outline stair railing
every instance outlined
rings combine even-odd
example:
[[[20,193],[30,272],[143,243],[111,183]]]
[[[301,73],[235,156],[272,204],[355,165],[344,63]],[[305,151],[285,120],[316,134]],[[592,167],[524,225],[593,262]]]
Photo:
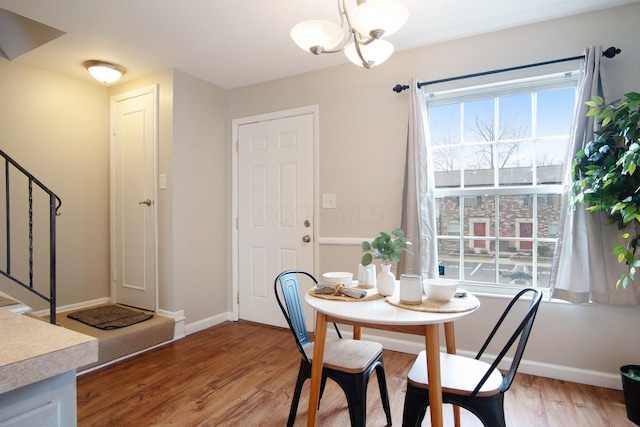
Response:
[[[50,323],[56,324],[56,218],[62,203],[59,197],[50,190],[31,174],[0,149],[0,155],[4,160],[5,201],[6,249],[5,269],[0,268],[1,274],[47,302],[50,310]],[[11,235],[12,231],[11,224],[12,216],[10,191],[12,166],[28,179],[28,284],[12,274],[12,256]],[[49,196],[49,295],[39,291],[34,286],[34,243],[34,211],[33,196],[34,184]]]

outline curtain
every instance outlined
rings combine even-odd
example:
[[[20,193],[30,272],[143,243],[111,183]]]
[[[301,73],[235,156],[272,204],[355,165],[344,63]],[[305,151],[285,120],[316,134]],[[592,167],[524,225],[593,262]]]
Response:
[[[412,245],[407,247],[415,255],[413,256],[404,252],[398,265],[398,274],[407,273],[421,275],[425,278],[431,278],[438,277],[438,260],[436,230],[435,188],[431,151],[428,132],[428,120],[425,95],[422,90],[418,88],[418,80],[414,77],[410,83],[410,98],[406,154],[402,208],[401,226]]]
[[[601,96],[607,99],[607,92],[602,61],[602,46],[593,46],[586,49],[582,67],[582,75],[578,86],[572,133],[566,159],[567,171],[565,178],[565,186],[567,190],[563,196],[558,234],[559,238],[555,251],[550,280],[551,297],[575,303],[594,303],[638,305],[640,301],[632,286],[616,288],[616,281],[627,269],[626,264],[619,264],[613,252],[616,245],[621,244],[620,232],[615,225],[609,224],[607,214],[603,212],[588,212],[581,203],[572,210],[568,200],[568,190],[571,181],[570,168],[576,153],[592,140],[597,124],[593,117],[585,117],[589,107],[584,104],[595,95]]]

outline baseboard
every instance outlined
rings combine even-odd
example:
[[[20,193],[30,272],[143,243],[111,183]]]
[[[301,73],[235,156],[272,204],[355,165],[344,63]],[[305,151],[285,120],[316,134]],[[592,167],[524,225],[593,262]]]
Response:
[[[56,313],[71,311],[91,307],[96,305],[105,304],[111,303],[113,301],[108,297],[104,297],[98,299],[87,301],[82,302],[68,305],[56,307]],[[43,309],[45,310],[34,311],[32,314],[40,317],[50,315],[50,309]]]
[[[187,324],[185,330],[186,336],[196,332],[200,331],[227,321],[231,321],[231,313],[224,313],[219,315],[213,316],[202,320]]]
[[[166,310],[158,309],[157,314],[167,317],[175,319],[174,337],[174,341],[185,337],[185,321],[186,319],[184,315],[184,311],[180,310],[175,312],[171,312]]]
[[[518,372],[549,378],[566,381],[620,390],[622,389],[621,379],[619,374],[615,374],[576,368],[574,367],[550,364],[528,360],[523,358],[518,368]],[[412,354],[417,354],[424,349],[424,345],[420,343],[401,340],[388,337],[371,334],[363,334],[363,339],[374,341],[381,343],[385,349]],[[474,357],[476,353],[459,349],[458,354],[470,357]],[[504,358],[501,366],[498,367],[501,369],[507,369],[512,359]],[[342,334],[346,336],[351,336],[350,332],[346,331]],[[446,351],[445,347],[440,351]]]

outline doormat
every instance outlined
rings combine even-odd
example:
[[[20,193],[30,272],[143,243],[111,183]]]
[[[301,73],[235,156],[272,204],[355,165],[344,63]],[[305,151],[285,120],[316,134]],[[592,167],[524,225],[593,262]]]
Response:
[[[105,330],[121,328],[145,321],[153,317],[153,314],[123,307],[118,305],[106,305],[72,312],[67,314],[67,317],[97,328]]]

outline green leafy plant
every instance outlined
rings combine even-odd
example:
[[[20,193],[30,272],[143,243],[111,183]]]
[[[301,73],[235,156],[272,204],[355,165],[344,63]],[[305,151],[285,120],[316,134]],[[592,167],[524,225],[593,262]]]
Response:
[[[625,230],[622,235],[626,244],[617,246],[614,251],[620,263],[625,262],[629,267],[628,274],[624,274],[617,280],[617,286],[626,286],[635,279],[636,270],[640,265],[636,252],[640,235],[640,173],[637,169],[640,156],[640,94],[633,92],[627,94],[621,99],[606,105],[601,97],[595,97],[585,104],[591,106],[586,116],[596,116],[601,122],[601,128],[595,132],[595,138],[576,154],[572,167],[571,199],[573,204],[583,203],[588,211],[604,211],[608,213],[611,223],[617,224],[619,230]]]
[[[624,371],[624,374],[628,377],[637,381],[640,381],[640,369],[632,367],[631,366],[628,370]]]
[[[405,251],[412,254],[405,246],[411,244],[405,236],[402,229],[396,229],[391,231],[391,235],[385,232],[380,232],[380,235],[371,242],[366,241],[362,242],[362,251],[366,253],[362,257],[361,262],[363,266],[369,265],[374,259],[379,259],[386,264],[390,264],[399,262],[401,253]]]

